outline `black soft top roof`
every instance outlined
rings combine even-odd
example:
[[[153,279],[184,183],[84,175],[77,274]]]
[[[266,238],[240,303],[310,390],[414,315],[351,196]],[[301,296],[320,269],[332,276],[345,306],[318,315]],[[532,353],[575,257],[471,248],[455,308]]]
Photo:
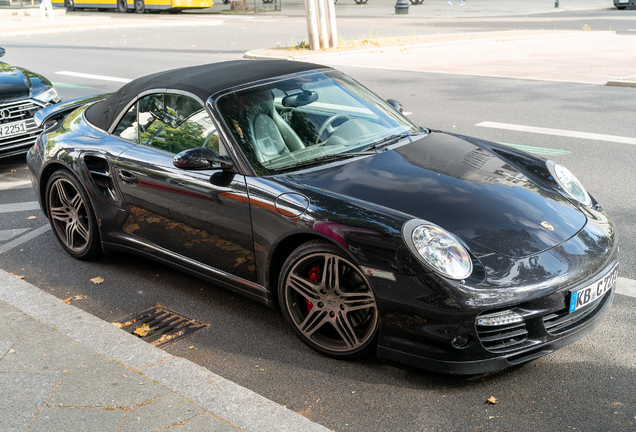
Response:
[[[136,79],[125,85],[106,99],[89,107],[86,112],[86,117],[89,122],[100,129],[107,130],[125,107],[141,93],[153,89],[172,89],[186,91],[196,95],[204,101],[214,94],[222,90],[264,79],[300,72],[317,69],[325,67],[317,64],[283,60],[271,60],[259,61],[238,60],[176,69],[157,73]]]

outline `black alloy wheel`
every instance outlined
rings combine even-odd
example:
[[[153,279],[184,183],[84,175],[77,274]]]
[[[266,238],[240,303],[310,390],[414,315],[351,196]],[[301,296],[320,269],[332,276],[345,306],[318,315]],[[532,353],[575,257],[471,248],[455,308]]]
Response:
[[[135,0],[135,12],[141,14],[147,13],[146,12],[146,8],[144,0]]]
[[[303,342],[320,353],[340,359],[351,359],[363,357],[373,353],[377,347],[378,309],[374,295],[367,280],[356,264],[345,258],[339,248],[327,241],[316,240],[304,244],[295,250],[288,258],[283,266],[279,282],[278,295],[283,315]]]
[[[101,245],[96,221],[90,201],[83,187],[69,171],[63,169],[54,173],[48,181],[46,196],[48,217],[56,237],[64,249],[72,256],[79,259],[91,259],[101,254]]]
[[[74,11],[75,9],[74,0],[64,0],[64,5],[67,11]]]

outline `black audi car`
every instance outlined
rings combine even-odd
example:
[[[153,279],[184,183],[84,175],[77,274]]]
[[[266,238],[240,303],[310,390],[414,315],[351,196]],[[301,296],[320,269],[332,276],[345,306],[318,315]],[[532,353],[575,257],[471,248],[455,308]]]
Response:
[[[33,117],[37,110],[60,101],[59,95],[50,81],[38,74],[19,67],[0,62],[0,158],[26,153],[34,143],[41,130],[35,124]],[[4,56],[5,50],[0,47],[0,57]]]
[[[499,144],[417,126],[404,116],[399,102],[383,100],[340,71],[314,64],[274,60],[226,62],[162,72],[132,81],[113,94],[72,101],[40,110],[35,121],[46,129],[27,156],[34,188],[62,249],[78,259],[90,259],[108,251],[137,254],[174,267],[279,309],[302,342],[323,354],[344,360],[372,354],[437,372],[469,374],[497,370],[538,358],[583,337],[596,327],[611,306],[618,269],[616,236],[611,220],[575,176],[563,166]]]

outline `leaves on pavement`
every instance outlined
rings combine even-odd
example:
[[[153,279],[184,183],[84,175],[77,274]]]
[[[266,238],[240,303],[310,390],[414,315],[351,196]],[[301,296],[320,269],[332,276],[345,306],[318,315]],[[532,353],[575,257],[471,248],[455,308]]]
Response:
[[[96,277],[89,280],[95,284],[102,284],[100,283],[104,282],[104,278],[100,277]]]
[[[146,336],[150,331],[150,327],[149,325],[144,323],[144,324],[138,326],[134,332],[136,334],[142,337]]]
[[[63,301],[67,304],[71,304],[72,298],[73,297],[70,297],[66,299]]]
[[[33,220],[37,219],[37,216],[31,216],[27,217],[27,220]]]
[[[489,397],[487,400],[488,405],[489,404],[493,404],[493,405],[498,403],[498,399],[493,396]]]

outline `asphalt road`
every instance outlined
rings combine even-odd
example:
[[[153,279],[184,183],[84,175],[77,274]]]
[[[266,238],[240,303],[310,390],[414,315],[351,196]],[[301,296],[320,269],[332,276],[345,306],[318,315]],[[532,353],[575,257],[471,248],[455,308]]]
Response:
[[[378,431],[555,430],[606,431],[636,430],[636,313],[636,298],[617,296],[610,315],[593,334],[555,353],[525,365],[502,372],[463,378],[438,375],[394,364],[382,364],[373,358],[357,362],[342,362],[320,356],[299,343],[278,312],[148,260],[121,255],[88,262],[77,261],[64,254],[50,231],[0,255],[0,268],[22,276],[44,290],[64,299],[81,294],[72,304],[110,322],[158,303],[211,326],[165,349],[171,353],[185,357],[233,381],[337,431]],[[475,125],[487,121],[636,137],[636,89],[489,78],[346,68],[345,71],[383,97],[401,100],[415,123],[495,141],[561,151],[550,157],[572,169],[615,221],[621,242],[621,276],[636,280],[636,246],[634,237],[636,201],[631,187],[635,182],[636,147],[629,145],[484,128]],[[231,18],[218,27],[194,28],[101,30],[3,39],[0,44],[7,49],[6,61],[36,70],[56,82],[64,100],[118,89],[121,84],[55,74],[62,70],[132,79],[153,72],[181,66],[239,58],[246,49],[275,46],[306,38],[304,26],[296,16],[272,22],[257,22]],[[416,26],[417,33],[447,31],[456,32],[530,27],[534,22],[500,18],[487,20],[436,21]],[[340,23],[343,37],[357,37],[370,31],[379,36],[415,34],[389,18],[371,22],[347,21]],[[631,24],[615,18],[615,11],[584,14],[555,24],[553,15],[535,23],[539,27],[577,28],[580,23],[604,23],[627,32]],[[0,230],[46,226],[47,221],[38,209],[19,212],[0,213]],[[0,160],[0,183],[28,180],[27,168],[19,158]],[[0,191],[0,204],[35,201],[35,195],[29,187]],[[89,279],[101,275],[105,282],[96,286]],[[499,399],[498,405],[485,404],[490,395]]]

